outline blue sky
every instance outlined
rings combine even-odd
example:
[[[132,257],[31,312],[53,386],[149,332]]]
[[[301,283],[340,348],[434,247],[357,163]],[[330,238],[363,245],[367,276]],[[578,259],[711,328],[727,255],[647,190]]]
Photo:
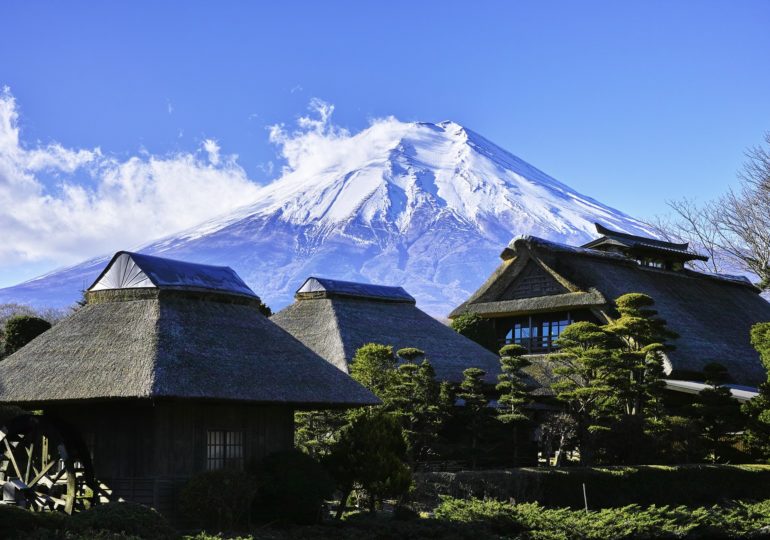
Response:
[[[80,152],[95,152],[126,165],[131,159],[182,155],[189,163],[201,158],[201,146],[215,141],[228,182],[266,182],[276,177],[280,160],[268,138],[267,126],[295,121],[315,96],[335,105],[334,122],[354,132],[367,126],[373,118],[393,115],[402,120],[438,121],[451,119],[474,130],[583,193],[640,218],[666,211],[666,199],[715,197],[733,183],[746,147],[759,143],[770,126],[770,1],[524,2],[35,2],[10,0],[0,5],[0,86],[6,86],[20,149],[70,152],[61,160],[95,162]],[[0,215],[0,235],[25,238],[25,244],[40,242],[39,248],[0,252],[0,287],[70,261],[63,253],[81,256],[102,246],[73,238],[55,249],[12,219]],[[93,188],[94,176],[60,162],[53,173],[50,167],[33,167],[38,198],[57,190],[61,181]],[[161,231],[187,222],[171,220],[159,226]],[[224,158],[237,153],[236,165]],[[71,246],[88,245],[82,253]]]

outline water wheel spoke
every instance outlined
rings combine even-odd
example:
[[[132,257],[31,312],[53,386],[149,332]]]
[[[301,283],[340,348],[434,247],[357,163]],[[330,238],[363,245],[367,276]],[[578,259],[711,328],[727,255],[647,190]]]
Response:
[[[22,415],[12,420],[6,429],[0,430],[0,484],[4,484],[15,475],[19,480],[9,492],[17,504],[35,511],[47,511],[54,510],[69,513],[83,509],[103,499],[96,495],[97,490],[92,488],[97,485],[93,477],[90,460],[83,443],[72,429],[60,420],[42,415]]]
[[[51,461],[43,469],[43,470],[38,473],[32,481],[28,483],[28,487],[32,488],[47,474],[50,469],[54,466],[55,462]],[[55,481],[51,483],[55,485]]]
[[[30,443],[25,449],[27,456],[27,460],[25,472],[24,479],[25,484],[29,484],[32,471],[33,462],[34,460],[33,456],[34,452],[34,438]]]
[[[23,477],[13,454],[13,450],[10,445],[7,439],[3,439],[6,449],[6,454],[16,473],[18,478],[23,478]]]

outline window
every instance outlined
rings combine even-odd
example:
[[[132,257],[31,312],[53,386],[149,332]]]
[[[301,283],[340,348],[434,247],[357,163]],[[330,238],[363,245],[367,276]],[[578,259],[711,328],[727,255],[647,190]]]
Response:
[[[207,470],[233,469],[239,470],[243,470],[243,433],[239,431],[231,431],[218,430],[207,432]]]
[[[519,322],[515,322],[505,336],[505,344],[515,343],[523,346],[531,352],[548,352],[556,347],[555,343],[564,328],[573,322],[569,314],[564,314],[560,316],[553,315],[549,316],[529,317]]]

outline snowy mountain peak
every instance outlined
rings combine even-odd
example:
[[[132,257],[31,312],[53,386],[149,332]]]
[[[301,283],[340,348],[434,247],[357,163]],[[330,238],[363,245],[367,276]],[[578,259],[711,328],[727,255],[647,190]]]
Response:
[[[594,222],[633,233],[650,234],[642,223],[581,194],[476,133],[450,120],[438,123],[404,122],[388,117],[353,135],[343,131],[310,130],[301,140],[285,136],[279,140],[288,163],[280,178],[258,191],[252,202],[226,215],[146,246],[144,252],[200,262],[231,265],[260,296],[277,308],[289,303],[293,292],[308,275],[404,286],[428,311],[441,316],[467,297],[495,267],[500,249],[515,235],[524,233],[573,244],[582,243],[595,235]],[[85,264],[0,292],[0,299],[36,301],[36,292],[56,284],[73,299],[94,264]],[[78,279],[78,286],[72,286],[69,276]]]

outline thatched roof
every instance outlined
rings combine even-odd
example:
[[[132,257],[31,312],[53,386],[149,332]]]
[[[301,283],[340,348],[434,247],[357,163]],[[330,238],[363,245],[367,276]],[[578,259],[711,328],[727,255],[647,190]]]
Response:
[[[457,382],[462,380],[462,371],[470,367],[477,367],[487,371],[487,382],[494,382],[499,371],[499,358],[495,354],[457,333],[449,327],[417,308],[414,301],[403,289],[357,284],[362,293],[356,296],[348,285],[338,286],[334,280],[322,279],[326,286],[323,295],[306,294],[305,284],[298,290],[295,303],[272,316],[271,320],[293,335],[312,350],[344,372],[348,372],[348,366],[358,348],[367,343],[376,343],[393,346],[394,350],[407,347],[415,347],[423,350],[433,366],[439,379]],[[370,295],[368,287],[378,288],[383,293],[389,288],[393,294]]]
[[[103,289],[93,288],[88,294],[88,304],[0,363],[0,403],[43,404],[47,402],[127,398],[156,399],[170,398],[291,404],[310,407],[365,405],[379,402],[368,390],[329,364],[258,312],[259,298],[242,290],[231,292],[224,288],[200,287],[210,276],[222,276],[221,268],[196,265],[196,272],[188,283],[181,273],[171,286],[155,281],[151,287]],[[223,283],[236,283],[241,281],[234,273]]]
[[[556,312],[584,308],[593,311],[601,321],[614,316],[610,302],[629,291],[647,294],[653,298],[660,315],[680,337],[672,343],[677,347],[668,354],[671,374],[686,377],[696,376],[709,362],[717,362],[725,366],[735,382],[755,386],[766,379],[766,372],[749,341],[750,327],[758,322],[770,321],[770,304],[759,295],[760,291],[744,278],[706,274],[688,270],[673,271],[642,266],[620,254],[564,245],[533,237],[518,237],[502,254],[503,262],[483,286],[465,302],[453,311],[450,318],[465,312],[477,312],[486,316],[494,317],[550,311]],[[538,271],[542,286],[548,293],[527,298],[516,284],[520,275]]]

